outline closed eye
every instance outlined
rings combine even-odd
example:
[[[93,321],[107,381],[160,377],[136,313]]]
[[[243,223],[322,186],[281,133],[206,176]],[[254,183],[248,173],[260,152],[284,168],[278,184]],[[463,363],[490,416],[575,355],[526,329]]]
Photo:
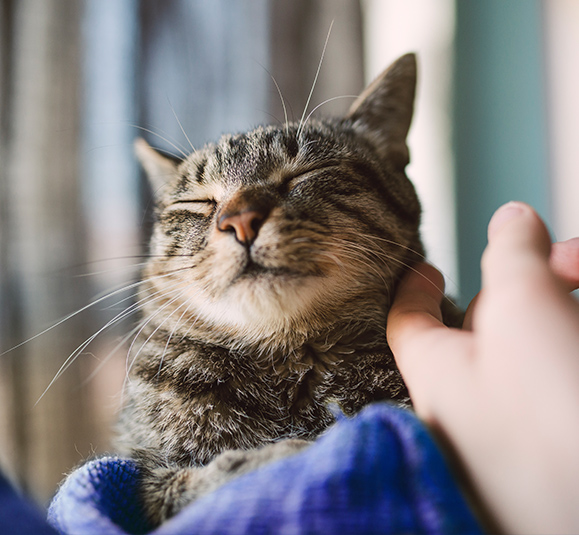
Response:
[[[181,211],[186,211],[206,216],[210,216],[214,211],[217,203],[213,200],[209,199],[191,200],[185,199],[173,202],[167,209],[168,212]]]
[[[311,173],[303,173],[293,177],[287,181],[285,182],[284,186],[287,192],[290,192],[297,187],[300,183],[304,182],[307,178],[311,176]]]
[[[287,192],[291,192],[294,189],[299,185],[309,179],[317,177],[321,172],[330,170],[334,168],[338,167],[338,164],[330,163],[329,164],[306,171],[290,178],[284,183],[285,188]]]

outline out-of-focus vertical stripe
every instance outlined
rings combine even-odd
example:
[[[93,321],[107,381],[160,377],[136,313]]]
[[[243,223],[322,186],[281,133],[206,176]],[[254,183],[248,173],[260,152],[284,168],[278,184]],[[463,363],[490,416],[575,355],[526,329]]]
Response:
[[[139,176],[133,149],[134,139],[142,133],[137,129],[138,93],[136,73],[138,69],[138,0],[85,0],[83,23],[84,55],[83,60],[83,79],[82,182],[83,204],[88,233],[89,259],[95,263],[90,271],[99,271],[92,281],[96,290],[100,291],[121,284],[130,274],[125,267],[129,263],[136,263],[126,258],[138,253],[140,216]]]
[[[269,2],[265,0],[251,0],[242,2],[189,0],[142,0],[140,4],[142,37],[140,54],[141,64],[139,83],[141,93],[139,125],[152,131],[144,134],[151,144],[179,156],[186,154],[209,141],[216,141],[222,133],[246,130],[271,119],[267,114],[271,83],[269,76]]]
[[[549,174],[551,181],[551,208],[554,231],[558,240],[568,239],[579,235],[579,49],[579,3],[575,0],[550,0],[542,3],[545,20],[545,43],[546,77],[550,161]]]
[[[447,289],[452,295],[457,292],[458,276],[457,271],[454,190],[451,129],[452,117],[452,78],[454,19],[455,0],[404,0],[364,0],[365,41],[367,74],[368,82],[399,56],[408,52],[416,52],[418,56],[418,87],[414,118],[408,140],[411,153],[411,162],[406,172],[415,184],[423,206],[422,232],[429,260],[440,268],[447,278]]]
[[[504,202],[516,199],[530,203],[545,217],[549,215],[549,190],[547,180],[547,142],[544,84],[542,9],[539,0],[461,0],[456,3],[456,11],[454,129],[456,173],[456,197],[459,268],[463,304],[473,297],[480,287],[480,256],[486,244],[486,228],[493,211]]]

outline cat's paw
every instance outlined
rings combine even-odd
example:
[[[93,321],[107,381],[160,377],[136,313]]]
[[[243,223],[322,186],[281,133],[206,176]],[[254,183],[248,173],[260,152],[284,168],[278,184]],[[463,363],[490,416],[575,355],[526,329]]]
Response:
[[[251,450],[230,450],[223,452],[207,465],[200,467],[181,467],[177,465],[167,465],[152,455],[148,456],[144,451],[139,454],[142,477],[141,493],[144,506],[148,516],[153,525],[158,525],[197,499],[212,492],[233,479],[279,459],[295,454],[312,443],[298,439],[288,439]]]
[[[283,458],[298,452],[310,444],[310,442],[299,439],[289,439],[267,445],[257,449],[249,450],[229,450],[224,452],[219,455],[209,464],[201,469],[206,471],[207,478],[214,482],[218,482],[221,478],[225,482],[233,478],[256,469],[262,466],[278,459]]]

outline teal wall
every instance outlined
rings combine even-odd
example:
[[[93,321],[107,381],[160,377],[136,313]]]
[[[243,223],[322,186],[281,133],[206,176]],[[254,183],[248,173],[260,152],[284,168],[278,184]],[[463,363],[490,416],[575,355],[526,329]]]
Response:
[[[537,0],[456,0],[455,83],[454,143],[456,174],[457,229],[461,304],[465,305],[480,288],[480,256],[486,244],[486,226],[494,210],[503,203],[512,200],[521,200],[533,205],[542,216],[548,218],[549,199],[547,177],[546,127],[544,97],[541,2]]]

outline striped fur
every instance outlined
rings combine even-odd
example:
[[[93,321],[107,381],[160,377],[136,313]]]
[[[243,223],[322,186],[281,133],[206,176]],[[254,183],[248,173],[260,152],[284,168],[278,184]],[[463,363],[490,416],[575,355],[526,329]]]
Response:
[[[200,469],[222,452],[234,449],[248,450],[284,439],[312,439],[335,420],[327,405],[335,403],[347,414],[353,414],[370,401],[388,399],[406,404],[409,397],[385,340],[386,317],[396,285],[407,268],[421,258],[422,247],[419,236],[420,207],[413,187],[403,171],[409,159],[405,140],[412,114],[416,72],[414,55],[403,56],[361,95],[345,118],[258,128],[248,133],[226,136],[176,164],[140,141],[137,150],[156,192],[157,216],[140,294],[144,308],[143,326],[132,347],[130,377],[120,425],[120,447],[124,453],[140,458],[146,475],[144,497],[154,522],[159,522],[198,495]]]

